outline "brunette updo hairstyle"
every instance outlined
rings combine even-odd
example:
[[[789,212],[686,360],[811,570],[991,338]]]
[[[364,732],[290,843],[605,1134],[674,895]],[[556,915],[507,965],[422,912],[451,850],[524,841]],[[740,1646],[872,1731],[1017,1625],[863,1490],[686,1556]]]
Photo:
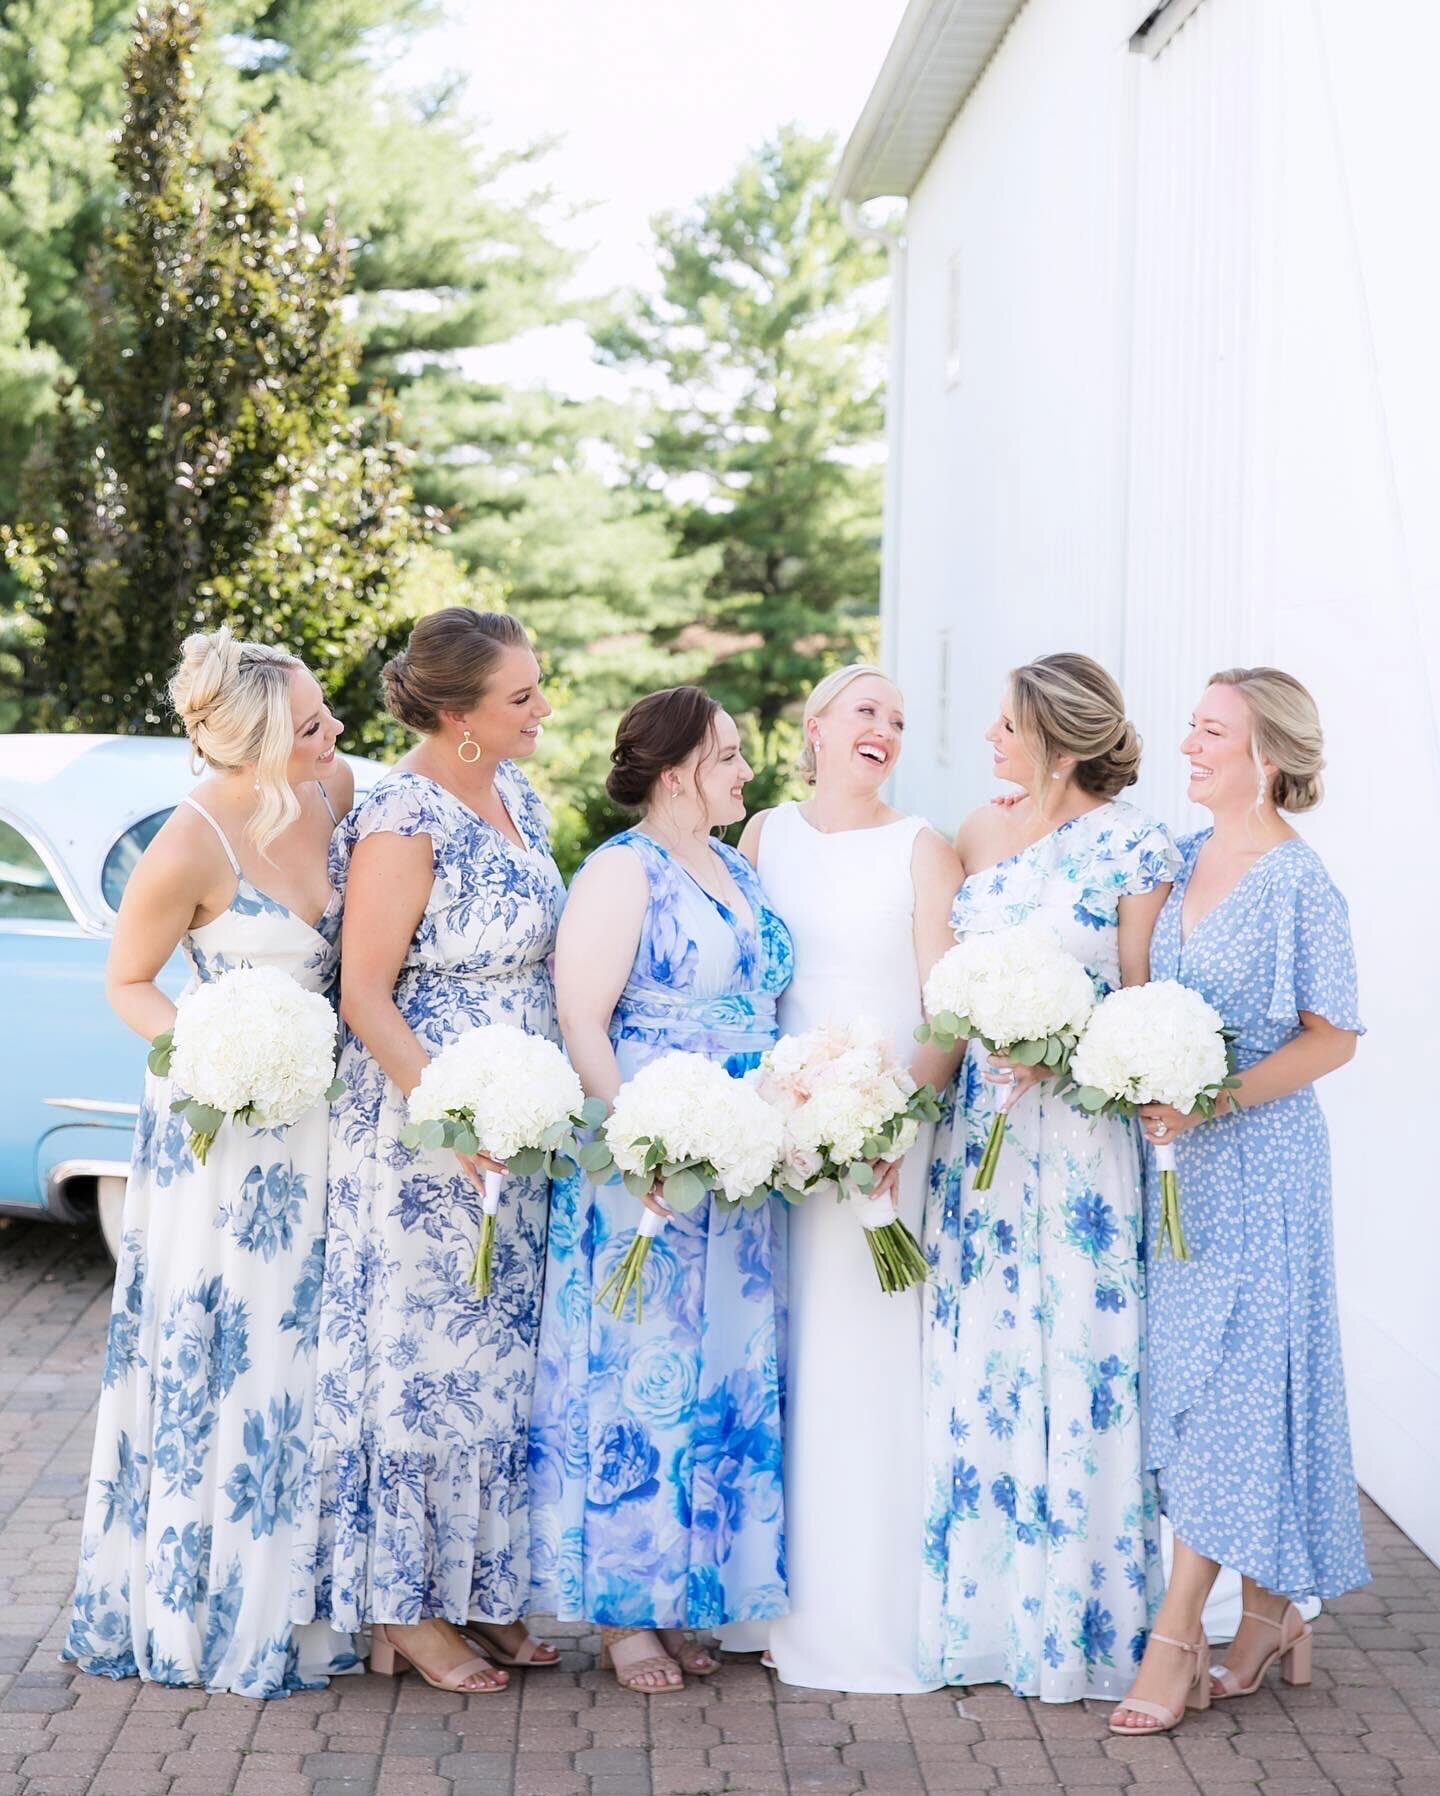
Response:
[[[1209,684],[1234,687],[1246,701],[1252,719],[1250,751],[1257,771],[1257,786],[1262,795],[1267,788],[1276,808],[1295,815],[1317,807],[1323,796],[1324,740],[1315,699],[1300,681],[1279,669],[1263,667],[1226,669],[1212,674]],[[1277,769],[1271,782],[1263,767],[1267,761]]]
[[[606,780],[606,793],[616,805],[625,810],[644,811],[651,801],[656,783],[665,769],[678,765],[709,740],[722,707],[699,687],[687,685],[654,692],[632,704],[620,721],[611,755],[612,766]]]
[[[1035,759],[1043,787],[1061,756],[1074,756],[1074,784],[1084,793],[1108,800],[1138,780],[1142,740],[1126,716],[1124,698],[1117,681],[1102,667],[1084,654],[1063,652],[1044,656],[1011,672],[1011,706],[1015,728]]]
[[[518,620],[510,614],[477,611],[464,606],[451,606],[423,617],[414,626],[406,648],[384,665],[381,675],[386,708],[400,723],[422,735],[438,729],[442,712],[467,712],[482,700],[505,649],[530,646],[528,635]]]

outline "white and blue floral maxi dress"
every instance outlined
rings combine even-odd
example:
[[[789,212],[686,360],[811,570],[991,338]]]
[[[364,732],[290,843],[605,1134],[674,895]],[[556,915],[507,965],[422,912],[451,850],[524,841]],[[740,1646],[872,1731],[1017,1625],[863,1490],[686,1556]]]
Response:
[[[554,1185],[544,1319],[530,1444],[534,1607],[559,1618],[623,1627],[703,1627],[773,1618],[786,1608],[782,1482],[783,1218],[778,1198],[753,1211],[724,1209],[709,1200],[671,1221],[652,1243],[646,1265],[641,1322],[630,1305],[619,1320],[594,1298],[634,1238],[642,1208],[617,1178],[599,1186],[578,1176]],[[596,852],[638,854],[649,880],[650,902],[633,967],[609,1030],[623,1080],[665,1051],[680,1049],[720,1059],[735,1076],[753,1067],[776,1036],[776,1003],[794,967],[789,932],[770,908],[749,861],[722,843],[714,845],[750,906],[753,929],[701,886],[649,836],[630,830]]]
[[[312,1420],[323,1245],[328,1121],[324,1105],[288,1128],[263,1129],[227,1121],[201,1165],[194,1160],[169,1081],[147,1073],[128,1185],[75,1598],[62,1655],[88,1672],[265,1698],[323,1684],[327,1674],[357,1667],[351,1641],[322,1626],[291,1629],[287,1573]],[[196,800],[185,800],[215,828],[238,882],[226,912],[186,935],[181,944],[198,984],[242,965],[278,967],[310,991],[329,993],[338,968],[338,898],[314,927],[245,879],[223,830]]]
[[[1156,1495],[1142,1467],[1140,1385],[1144,1324],[1140,1155],[1136,1127],[1124,1119],[1083,1117],[1042,1084],[1016,1102],[991,1189],[977,1193],[972,1183],[995,1112],[998,1089],[980,1076],[987,1050],[971,1044],[941,1120],[928,1209],[925,1359],[926,1548],[921,1594],[921,1666],[925,1676],[964,1685],[1003,1682],[1018,1693],[1053,1702],[1120,1697],[1128,1687],[1162,1589]],[[951,916],[957,938],[1033,920],[1050,927],[1105,992],[1119,984],[1118,904],[1172,880],[1178,859],[1168,833],[1127,802],[1111,801],[1059,827],[1037,843],[964,881]]]
[[[295,1568],[295,1616],[320,1615],[345,1630],[431,1618],[508,1623],[524,1612],[529,1586],[526,1455],[545,1243],[548,1181],[539,1176],[506,1180],[497,1222],[492,1293],[480,1300],[468,1282],[480,1228],[479,1196],[451,1153],[406,1149],[398,1139],[408,1115],[405,1098],[358,1039],[350,1037],[339,1066],[349,1089],[332,1109],[328,1228],[315,1437],[302,1504],[304,1535]],[[332,880],[343,890],[355,844],[377,832],[429,838],[434,884],[398,978],[394,1002],[431,1055],[471,1028],[500,1022],[557,1040],[551,957],[564,887],[550,853],[544,810],[519,767],[506,762],[497,771],[496,787],[525,846],[521,849],[442,786],[410,770],[389,774],[346,819],[332,844]]]

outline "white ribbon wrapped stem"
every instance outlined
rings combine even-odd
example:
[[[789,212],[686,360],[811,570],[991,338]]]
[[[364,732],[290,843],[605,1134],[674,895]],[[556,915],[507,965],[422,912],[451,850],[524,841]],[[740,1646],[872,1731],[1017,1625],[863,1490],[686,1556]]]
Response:
[[[1174,1142],[1157,1143],[1152,1141],[1157,1170],[1163,1173],[1176,1171],[1176,1154]]]
[[[640,1238],[653,1239],[659,1236],[666,1226],[666,1218],[647,1207],[644,1207],[637,1233]]]
[[[486,1169],[483,1174],[482,1213],[488,1216],[497,1216],[500,1205],[501,1191],[506,1174]]]
[[[856,1211],[863,1229],[870,1231],[885,1228],[897,1220],[898,1212],[888,1193],[877,1197],[869,1197],[856,1200]]]

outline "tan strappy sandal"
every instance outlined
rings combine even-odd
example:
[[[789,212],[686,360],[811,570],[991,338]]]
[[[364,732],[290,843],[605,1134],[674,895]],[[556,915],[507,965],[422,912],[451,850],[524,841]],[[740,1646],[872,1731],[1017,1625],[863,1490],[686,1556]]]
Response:
[[[665,1637],[677,1631],[663,1629],[657,1631],[662,1644],[685,1673],[694,1676],[710,1676],[720,1669],[720,1659],[718,1653],[690,1634],[681,1633],[677,1644],[673,1644]]]
[[[1252,1611],[1242,1610],[1242,1617],[1260,1622],[1280,1635],[1279,1643],[1264,1659],[1250,1684],[1241,1688],[1234,1672],[1225,1666],[1213,1669],[1211,1674],[1219,1688],[1211,1691],[1212,1700],[1226,1700],[1252,1695],[1259,1690],[1271,1666],[1280,1659],[1282,1677],[1288,1685],[1301,1687],[1310,1686],[1312,1679],[1312,1630],[1293,1603],[1289,1603],[1278,1622]],[[1293,1615],[1299,1629],[1286,1639],[1287,1625]]]
[[[1198,1641],[1189,1643],[1153,1632],[1150,1639],[1197,1656],[1195,1667],[1181,1710],[1173,1711],[1159,1703],[1127,1696],[1112,1713],[1108,1730],[1113,1734],[1128,1737],[1138,1737],[1171,1731],[1179,1725],[1189,1710],[1203,1711],[1209,1708],[1211,1696],[1207,1658],[1209,1643],[1203,1633]],[[1158,1725],[1151,1727],[1129,1726],[1120,1723],[1116,1716],[1127,1710],[1152,1719]]]
[[[534,1669],[553,1668],[560,1663],[561,1653],[553,1645],[530,1634],[527,1629],[523,1640],[512,1653],[492,1633],[490,1625],[471,1621],[460,1625],[459,1631],[476,1645],[498,1666]]]
[[[643,1644],[645,1635],[654,1635],[654,1629],[601,1628],[600,1668],[612,1670],[620,1687],[643,1695],[656,1696],[673,1693],[684,1688],[680,1665],[669,1654],[647,1652]],[[641,1678],[658,1676],[662,1680],[654,1683],[639,1682]]]
[[[508,1678],[486,1657],[478,1655],[465,1660],[441,1674],[434,1675],[394,1639],[385,1625],[377,1624],[373,1627],[369,1661],[369,1670],[383,1676],[397,1676],[401,1666],[408,1665],[431,1687],[439,1690],[469,1694],[500,1693],[508,1687]],[[489,1673],[496,1681],[468,1687],[465,1679]]]

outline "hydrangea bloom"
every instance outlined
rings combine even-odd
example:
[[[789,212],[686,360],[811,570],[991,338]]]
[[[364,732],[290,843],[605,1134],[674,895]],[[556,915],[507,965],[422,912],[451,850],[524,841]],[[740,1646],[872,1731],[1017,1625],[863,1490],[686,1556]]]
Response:
[[[430,1060],[408,1102],[412,1125],[465,1118],[483,1151],[507,1163],[523,1150],[538,1150],[552,1145],[551,1137],[581,1112],[585,1099],[581,1082],[559,1047],[545,1038],[509,1024],[490,1024],[463,1032]]]
[[[1175,981],[1159,981],[1114,991],[1095,1008],[1070,1062],[1071,1077],[1076,1086],[1103,1094],[1107,1100],[1132,1105],[1162,1102],[1188,1114],[1205,1094],[1217,1093],[1227,1077],[1228,1065],[1222,1018],[1198,992]]]
[[[664,1162],[693,1169],[702,1186],[736,1203],[771,1185],[783,1146],[783,1124],[778,1112],[762,1097],[753,1074],[734,1079],[720,1063],[694,1053],[675,1051],[658,1056],[638,1071],[617,1093],[604,1134],[620,1172],[639,1178],[656,1170],[651,1146],[663,1149]]]
[[[979,1035],[993,1051],[1073,1033],[1083,1026],[1094,1004],[1094,985],[1085,967],[1039,924],[1023,923],[1008,929],[972,934],[938,960],[926,982],[924,997],[926,1013],[932,1020],[946,1015],[969,1022],[967,1033]]]

